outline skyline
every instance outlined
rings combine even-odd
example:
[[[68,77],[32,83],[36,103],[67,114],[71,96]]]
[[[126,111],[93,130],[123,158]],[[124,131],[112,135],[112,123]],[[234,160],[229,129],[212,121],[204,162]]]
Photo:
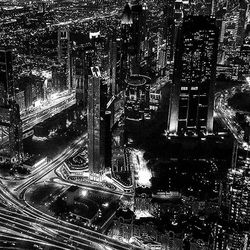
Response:
[[[250,61],[250,2],[245,0],[137,0],[133,1],[113,0],[80,1],[76,0],[19,1],[7,0],[1,2],[0,17],[0,249],[84,249],[108,250],[112,249],[185,250],[250,250]]]

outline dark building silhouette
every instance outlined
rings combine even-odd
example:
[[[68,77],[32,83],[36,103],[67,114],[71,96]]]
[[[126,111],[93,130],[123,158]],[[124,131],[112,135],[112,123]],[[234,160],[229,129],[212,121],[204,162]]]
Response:
[[[142,49],[141,45],[145,38],[146,32],[146,12],[142,5],[136,1],[133,5],[126,4],[124,9],[121,20],[121,24],[122,56],[122,67],[125,72],[124,79],[127,75],[134,74],[140,74],[140,65],[142,54]]]
[[[73,81],[72,62],[73,59],[71,53],[71,48],[70,33],[68,28],[59,28],[58,31],[58,51],[57,49],[58,55],[58,61],[62,66],[64,70],[66,79],[67,79],[67,87],[68,89],[72,89],[73,85]]]
[[[22,123],[20,117],[20,113],[19,106],[14,100],[14,85],[13,81],[12,58],[12,50],[9,48],[0,48],[0,137],[0,162],[6,162],[4,161],[13,162],[20,162],[23,154],[22,139]]]
[[[14,97],[14,85],[13,78],[12,59],[12,50],[9,48],[0,48],[0,105],[4,105],[8,103],[8,100],[12,99],[13,101]]]
[[[163,36],[166,41],[166,57],[168,61],[172,61],[173,60],[175,44],[176,25],[175,24],[175,1],[173,0],[168,0],[166,3],[164,10],[164,36]]]
[[[228,195],[229,203],[228,201],[229,207],[229,220],[235,223],[249,225],[250,221],[250,197],[249,190],[250,186],[249,181],[249,176],[250,166],[249,168],[250,160],[250,153],[248,149],[241,148],[239,144],[235,142],[233,150],[232,164],[232,168],[228,171]]]
[[[90,174],[99,174],[104,168],[104,152],[102,152],[102,148],[100,144],[102,135],[101,136],[102,131],[101,116],[101,90],[100,86],[102,82],[100,78],[95,76],[90,76],[88,82],[88,112],[87,116],[88,120],[88,140],[89,138],[88,150],[89,168]]]
[[[109,64],[110,82],[110,89],[109,93],[110,95],[114,95],[118,93],[118,88],[116,79],[117,77],[117,43],[116,41],[112,39],[110,42],[109,47],[110,50],[109,55]]]
[[[98,67],[92,67],[91,69],[93,73],[92,76],[89,76],[88,83],[88,112],[87,116],[88,120],[88,137],[89,141],[88,148],[88,152],[89,166],[90,176],[94,178],[95,175],[102,174],[106,167],[110,167],[111,163],[111,133],[110,126],[111,114],[106,111],[107,99],[107,85],[100,75],[100,71]]]
[[[246,18],[247,10],[248,6],[246,1],[244,0],[240,0],[239,3],[239,15],[237,32],[236,43],[237,46],[241,46],[243,44],[244,38],[244,33]]]
[[[69,52],[70,40],[70,34],[68,29],[66,28],[59,28],[58,31],[58,61],[61,63],[66,63],[68,56]]]
[[[171,96],[168,125],[168,130],[170,134],[190,132],[198,132],[211,133],[213,130],[213,116],[214,94],[214,88],[216,72],[216,64],[218,37],[218,32],[215,23],[215,19],[205,16],[188,16],[184,18],[182,27],[179,30],[176,50],[174,70],[174,77]]]
[[[73,58],[73,85],[76,90],[76,98],[77,104],[83,106],[81,107],[85,107],[86,106],[87,98],[87,84],[86,75],[88,75],[85,58],[86,52],[84,49],[79,47],[74,51]]]

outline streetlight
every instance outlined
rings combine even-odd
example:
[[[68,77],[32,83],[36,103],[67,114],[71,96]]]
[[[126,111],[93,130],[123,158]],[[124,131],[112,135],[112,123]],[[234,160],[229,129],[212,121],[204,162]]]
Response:
[[[88,192],[86,191],[88,190],[82,190],[81,193],[82,196],[85,197],[86,197]]]

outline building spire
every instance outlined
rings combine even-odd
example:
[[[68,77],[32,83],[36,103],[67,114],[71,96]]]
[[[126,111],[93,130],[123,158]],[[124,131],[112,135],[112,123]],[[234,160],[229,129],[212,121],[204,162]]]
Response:
[[[121,24],[131,24],[133,23],[132,18],[131,9],[129,4],[128,1],[124,9],[121,19]]]

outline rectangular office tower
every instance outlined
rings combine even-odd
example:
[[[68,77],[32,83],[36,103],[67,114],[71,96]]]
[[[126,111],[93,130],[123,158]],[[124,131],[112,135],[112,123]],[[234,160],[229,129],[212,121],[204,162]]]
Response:
[[[110,139],[108,139],[110,126],[107,125],[110,124],[110,116],[106,112],[106,107],[107,101],[106,99],[107,85],[100,75],[99,67],[92,67],[91,69],[93,74],[89,77],[88,82],[88,107],[87,112],[88,124],[88,138],[89,142],[88,147],[88,151],[89,167],[90,177],[95,178],[95,176],[101,175],[108,164],[107,159],[111,157],[108,152],[108,148],[111,147],[111,142],[109,146],[109,143]]]
[[[13,78],[12,59],[12,50],[9,48],[3,47],[1,48],[0,49],[0,105],[6,105],[8,100],[12,99],[13,101],[14,97],[14,83]]]
[[[22,143],[22,122],[20,118],[20,113],[19,106],[14,100],[14,82],[13,78],[12,57],[12,51],[10,48],[4,47],[0,49],[0,162],[20,162],[23,154]]]
[[[218,32],[214,19],[207,16],[186,16],[178,32],[176,51],[175,55],[174,76],[173,84],[171,93],[169,114],[168,121],[168,132],[171,134],[185,135],[190,133],[195,134],[201,132],[207,134],[213,132],[213,117],[214,95],[214,89],[216,73],[217,46],[218,44]]]
[[[232,168],[228,170],[228,181],[227,183],[228,187],[227,192],[228,196],[229,214],[229,220],[235,223],[241,224],[245,224],[249,225],[250,221],[250,181],[249,177],[250,169],[250,151],[241,147],[236,141],[233,149],[232,164]]]

